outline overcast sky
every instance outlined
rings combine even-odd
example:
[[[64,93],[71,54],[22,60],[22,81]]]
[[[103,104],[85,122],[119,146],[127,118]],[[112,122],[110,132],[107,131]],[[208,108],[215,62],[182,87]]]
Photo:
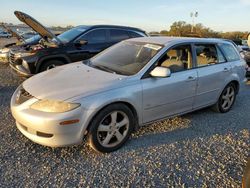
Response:
[[[210,28],[217,31],[234,31],[238,30],[243,31],[250,31],[250,0],[122,0],[60,0],[1,0],[0,22],[20,23],[13,14],[14,10],[20,10],[32,16],[46,26],[59,26],[93,24],[114,24],[134,26],[139,27],[147,31],[158,31],[166,29],[168,30],[171,24],[175,21],[185,21],[191,23],[190,12],[198,10],[199,14],[195,21],[201,23]]]

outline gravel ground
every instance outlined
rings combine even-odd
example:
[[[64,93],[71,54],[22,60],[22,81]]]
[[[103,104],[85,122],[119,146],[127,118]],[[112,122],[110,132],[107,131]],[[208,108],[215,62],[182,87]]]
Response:
[[[51,148],[38,145],[25,138],[16,128],[9,109],[10,98],[15,89],[22,81],[16,76],[11,73],[10,68],[6,65],[0,63],[0,169],[0,187],[117,187],[232,187],[240,187],[243,170],[246,165],[246,160],[249,155],[250,135],[249,109],[250,101],[250,85],[244,86],[239,94],[234,107],[229,113],[223,114],[219,114],[207,109],[195,112],[179,117],[156,123],[142,128],[135,133],[123,148],[115,152],[108,154],[103,154],[95,153],[86,143],[77,146],[62,148]]]

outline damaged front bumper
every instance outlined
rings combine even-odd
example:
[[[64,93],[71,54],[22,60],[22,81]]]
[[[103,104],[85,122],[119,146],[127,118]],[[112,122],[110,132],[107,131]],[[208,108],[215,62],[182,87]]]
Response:
[[[9,51],[11,50],[7,49],[4,49],[0,50],[0,63],[8,63],[9,61]]]
[[[32,74],[31,74],[29,70],[27,70],[24,66],[20,65],[16,65],[11,63],[9,64],[12,69],[16,73],[20,76],[25,77],[30,77],[34,75]]]

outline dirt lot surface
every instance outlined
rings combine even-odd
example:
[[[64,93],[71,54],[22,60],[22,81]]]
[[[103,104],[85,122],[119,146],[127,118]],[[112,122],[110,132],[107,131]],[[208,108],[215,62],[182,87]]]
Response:
[[[179,117],[156,123],[152,125],[142,128],[135,133],[124,147],[116,152],[108,154],[102,154],[96,153],[90,149],[88,145],[83,142],[81,145],[63,148],[51,148],[38,145],[25,138],[16,128],[14,119],[12,118],[9,105],[11,96],[15,89],[22,81],[16,76],[12,74],[9,67],[0,63],[0,160],[0,187],[77,187],[152,187],[240,187],[243,169],[246,165],[246,160],[249,155],[250,137],[250,123],[249,119],[250,101],[250,85],[246,85],[242,87],[235,104],[233,108],[229,113],[223,114],[216,113],[208,109],[202,110]],[[0,40],[0,44],[3,45],[3,40]]]

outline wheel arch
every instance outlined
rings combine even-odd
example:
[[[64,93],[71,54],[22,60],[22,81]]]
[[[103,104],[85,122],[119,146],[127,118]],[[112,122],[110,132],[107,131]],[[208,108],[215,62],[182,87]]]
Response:
[[[216,98],[216,103],[219,99],[219,98],[221,95],[223,91],[229,84],[233,83],[236,87],[236,94],[238,94],[240,88],[240,84],[238,80],[236,79],[232,79],[232,80],[225,82],[227,83],[223,86],[225,87],[222,87],[220,91],[219,90],[218,94]]]
[[[231,80],[223,89],[230,84],[234,84],[236,90],[236,94],[238,94],[240,89],[240,84],[238,80]]]
[[[47,56],[42,58],[37,61],[35,65],[36,67],[36,73],[38,73],[40,69],[43,64],[44,63],[48,61],[54,60],[58,60],[63,62],[65,64],[70,63],[70,60],[67,56],[63,55],[57,55],[53,56]]]
[[[231,83],[235,85],[236,89],[235,87],[236,90],[237,95],[238,94],[240,87],[240,85],[238,81],[236,80],[232,80],[232,81],[227,84],[227,85]]]
[[[86,129],[88,133],[89,131],[90,125],[94,118],[105,108],[111,105],[117,104],[121,104],[126,106],[130,109],[134,116],[135,120],[135,130],[137,130],[139,126],[139,118],[138,113],[135,107],[130,103],[126,101],[117,101],[115,102],[111,102],[107,104],[106,104],[98,109],[93,115],[90,119],[90,121],[89,121]]]

